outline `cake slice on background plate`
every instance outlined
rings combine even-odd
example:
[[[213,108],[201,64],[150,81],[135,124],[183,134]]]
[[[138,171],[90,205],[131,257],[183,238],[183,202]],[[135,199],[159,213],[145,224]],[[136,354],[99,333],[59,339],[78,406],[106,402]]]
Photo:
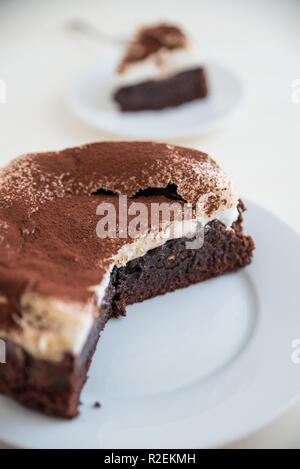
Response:
[[[227,176],[214,160],[200,151],[155,142],[101,142],[55,152],[25,155],[14,160],[0,171],[0,339],[6,343],[6,363],[0,365],[0,391],[26,406],[51,415],[67,418],[75,417],[78,413],[80,395],[101,330],[112,316],[125,315],[126,305],[145,300],[240,268],[250,263],[254,246],[252,238],[243,234],[242,223],[243,204],[236,195]],[[161,216],[160,208],[167,216]]]
[[[208,91],[205,71],[195,50],[191,45],[182,30],[175,26],[163,23],[155,26],[141,28],[136,34],[129,46],[117,70],[114,85],[114,99],[122,111],[158,110],[169,107],[174,107],[193,100],[203,98],[207,95]]]

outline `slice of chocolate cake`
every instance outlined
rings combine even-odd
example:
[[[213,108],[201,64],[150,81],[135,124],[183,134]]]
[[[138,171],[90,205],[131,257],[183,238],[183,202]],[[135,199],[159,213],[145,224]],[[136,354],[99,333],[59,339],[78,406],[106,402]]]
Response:
[[[207,95],[207,84],[204,70],[197,55],[189,43],[185,35],[178,27],[166,24],[159,25],[140,29],[131,43],[117,71],[114,86],[114,98],[122,111],[158,110],[169,107],[174,107],[196,99],[203,98]]]
[[[216,162],[207,155],[198,151],[170,145],[147,142],[103,142],[51,153],[33,154],[19,157],[0,171],[0,339],[6,346],[6,363],[0,363],[0,391],[28,407],[53,415],[69,418],[78,415],[79,397],[101,331],[111,316],[125,315],[126,306],[242,267],[250,263],[254,244],[251,238],[243,234],[242,225],[243,204],[236,196],[228,179]]]

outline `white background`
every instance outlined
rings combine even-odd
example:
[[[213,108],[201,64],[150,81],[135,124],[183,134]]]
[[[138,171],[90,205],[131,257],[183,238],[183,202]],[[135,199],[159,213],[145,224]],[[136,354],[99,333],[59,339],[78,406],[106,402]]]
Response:
[[[299,199],[300,149],[300,93],[293,88],[293,83],[300,78],[300,1],[294,0],[243,0],[193,0],[118,0],[53,0],[1,0],[0,5],[0,80],[5,80],[7,87],[7,102],[0,105],[0,164],[22,153],[56,149],[102,139],[113,139],[117,137],[105,135],[77,121],[65,107],[64,98],[67,87],[74,74],[88,63],[106,54],[115,52],[67,31],[65,27],[66,21],[77,17],[88,19],[103,30],[117,35],[128,36],[136,25],[159,19],[173,20],[187,29],[198,42],[203,57],[226,63],[239,73],[245,84],[247,95],[243,107],[233,121],[221,130],[190,140],[175,142],[198,148],[211,154],[231,175],[239,192],[271,210],[300,233]],[[236,448],[272,447],[277,448],[300,448],[300,403],[272,425],[247,439],[232,446]]]

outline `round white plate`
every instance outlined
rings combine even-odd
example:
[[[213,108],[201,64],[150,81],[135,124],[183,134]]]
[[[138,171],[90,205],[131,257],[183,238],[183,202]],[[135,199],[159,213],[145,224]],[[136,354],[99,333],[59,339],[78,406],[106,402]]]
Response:
[[[83,71],[75,78],[68,91],[67,102],[70,109],[80,119],[96,128],[114,134],[134,138],[154,139],[183,138],[209,131],[223,124],[233,113],[240,103],[244,92],[239,78],[233,71],[222,65],[214,63],[208,63],[204,65],[206,69],[210,93],[206,98],[182,105],[176,108],[171,108],[160,111],[120,112],[111,97],[112,93],[111,89],[113,77],[117,62],[107,57],[103,57]]]
[[[291,405],[300,394],[300,365],[292,362],[293,342],[300,337],[299,305],[300,301],[300,238],[288,227],[273,215],[249,201],[245,224],[246,232],[251,233],[257,246],[253,263],[243,270],[128,307],[128,317],[110,321],[103,332],[90,372],[90,378],[82,395],[81,416],[73,421],[63,421],[47,417],[23,408],[6,397],[0,397],[0,439],[12,445],[31,448],[169,448],[217,447],[243,437],[267,424]],[[93,408],[94,401],[101,401],[101,409]]]

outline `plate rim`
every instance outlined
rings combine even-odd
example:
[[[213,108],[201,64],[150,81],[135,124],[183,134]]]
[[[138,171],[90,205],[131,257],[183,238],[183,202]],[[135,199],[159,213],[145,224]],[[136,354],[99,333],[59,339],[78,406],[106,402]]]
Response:
[[[182,131],[178,128],[172,132],[162,132],[142,133],[129,130],[120,128],[121,127],[112,129],[105,125],[96,124],[91,118],[85,117],[80,109],[81,105],[78,102],[78,98],[75,98],[78,88],[84,77],[100,69],[101,60],[106,60],[112,66],[116,64],[116,58],[110,58],[106,56],[100,59],[91,61],[74,75],[70,82],[66,91],[65,99],[65,103],[68,109],[77,120],[84,123],[94,129],[102,132],[108,136],[141,139],[154,139],[159,140],[172,139],[175,141],[182,139],[186,139],[207,134],[220,129],[231,119],[238,113],[246,99],[246,85],[237,71],[222,61],[218,60],[205,60],[202,63],[209,73],[209,69],[218,68],[225,73],[230,75],[235,82],[237,91],[235,104],[223,115],[216,117],[210,122],[201,124],[201,126],[194,125]],[[192,102],[187,103],[175,108],[169,108],[158,111],[144,111],[127,114],[131,117],[140,117],[149,113],[154,116],[160,118],[156,113],[179,113],[185,108],[190,107],[190,109],[199,107],[204,104],[200,99]],[[119,112],[118,117],[127,118],[126,113]],[[117,107],[112,103],[111,110]]]

